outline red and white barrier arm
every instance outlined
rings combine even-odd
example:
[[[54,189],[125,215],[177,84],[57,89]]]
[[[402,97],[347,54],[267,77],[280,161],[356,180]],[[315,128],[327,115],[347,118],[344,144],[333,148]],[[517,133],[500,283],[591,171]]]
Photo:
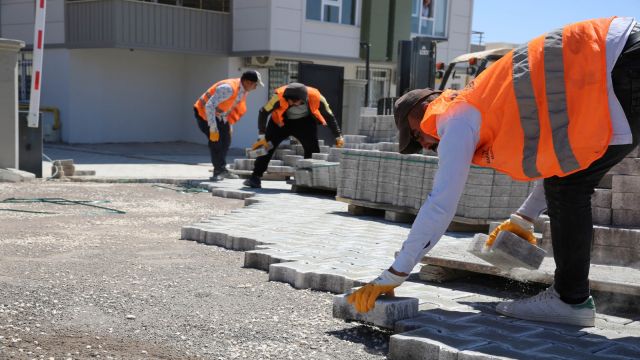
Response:
[[[40,96],[41,92],[42,74],[43,50],[44,40],[46,5],[46,0],[35,0],[36,4],[35,11],[35,21],[34,34],[33,51],[31,88],[28,119],[28,127],[38,127],[39,119]]]

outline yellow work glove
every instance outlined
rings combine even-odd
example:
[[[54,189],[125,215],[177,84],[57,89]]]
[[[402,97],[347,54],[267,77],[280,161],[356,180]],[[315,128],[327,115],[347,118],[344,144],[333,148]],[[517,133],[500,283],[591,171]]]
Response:
[[[255,150],[261,147],[267,149],[269,146],[264,134],[260,134],[262,135],[259,135],[258,139],[252,146],[252,150]]]
[[[336,139],[336,147],[339,148],[343,148],[345,142],[343,137],[341,136],[337,138]]]
[[[218,142],[220,137],[220,135],[217,129],[218,128],[215,128],[211,127],[209,133],[209,140],[212,142]]]
[[[493,230],[489,236],[485,244],[488,247],[492,246],[500,231],[508,231],[513,233],[528,241],[530,244],[537,245],[537,240],[533,233],[534,226],[533,223],[516,214],[512,214],[508,220],[506,220]]]
[[[390,296],[394,296],[394,289],[399,286],[405,281],[407,277],[393,274],[388,270],[385,270],[379,277],[355,291],[347,296],[348,303],[353,305],[358,312],[362,313],[366,313],[374,308],[376,299],[381,295],[385,294]]]

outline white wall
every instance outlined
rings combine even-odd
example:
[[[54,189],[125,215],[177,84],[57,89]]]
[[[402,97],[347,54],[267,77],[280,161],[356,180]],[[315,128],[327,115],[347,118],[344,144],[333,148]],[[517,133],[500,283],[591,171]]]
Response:
[[[469,53],[470,44],[473,8],[473,0],[451,0],[448,17],[448,41],[444,42],[438,43],[437,48],[437,61],[448,63],[454,58],[465,53]]]
[[[233,37],[232,48],[234,52],[248,52],[279,53],[357,58],[359,54],[360,32],[360,26],[336,24],[310,20],[306,20],[306,1],[300,0],[234,0],[233,5]]]
[[[193,105],[199,96],[214,83],[222,79],[240,76],[243,71],[241,58],[232,58],[168,53],[120,49],[46,49],[44,59],[42,105],[59,107],[62,125],[61,130],[62,141],[72,143],[145,142],[182,141],[206,144],[206,138],[198,129],[193,111]],[[232,147],[245,147],[254,142],[257,134],[257,111],[267,100],[267,88],[260,88],[248,95],[247,113],[235,127]],[[266,83],[268,77],[266,69],[263,74]]]
[[[2,0],[0,4],[0,33],[3,38],[18,39],[24,41],[28,46],[33,44],[34,36],[34,27],[35,5],[36,1],[32,0]],[[65,42],[64,21],[64,0],[48,0],[46,10],[45,37],[45,44],[62,44]]]

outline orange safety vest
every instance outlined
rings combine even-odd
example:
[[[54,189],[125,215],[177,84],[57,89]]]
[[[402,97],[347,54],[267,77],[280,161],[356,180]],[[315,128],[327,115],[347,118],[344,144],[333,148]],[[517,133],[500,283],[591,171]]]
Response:
[[[318,122],[325,126],[326,126],[326,121],[319,110],[320,105],[322,97],[321,93],[315,88],[307,86],[308,96],[308,103],[311,113],[314,115]],[[284,124],[284,120],[283,116],[289,106],[288,102],[284,99],[283,95],[286,88],[286,86],[283,86],[276,89],[275,91],[279,98],[279,107],[272,111],[271,118],[278,126],[282,127]]]
[[[218,104],[217,108],[221,110],[224,113],[231,111],[227,116],[228,123],[232,125],[238,121],[243,116],[246,111],[246,91],[242,98],[234,108],[233,106],[237,97],[241,84],[239,77],[234,79],[228,79],[217,82],[213,85],[198,99],[194,105],[202,119],[206,121],[207,120],[206,109],[206,104],[213,95],[220,84],[227,84],[231,86],[233,90],[232,96],[226,100]]]
[[[489,167],[505,173],[518,180],[530,180],[555,176],[565,176],[586,168],[605,153],[613,133],[608,103],[606,53],[606,37],[613,17],[578,22],[539,37],[508,53],[459,92],[448,90],[429,105],[421,123],[421,129],[426,133],[437,138],[436,117],[445,112],[455,103],[465,102],[475,107],[481,114],[479,141],[472,161],[475,165]]]

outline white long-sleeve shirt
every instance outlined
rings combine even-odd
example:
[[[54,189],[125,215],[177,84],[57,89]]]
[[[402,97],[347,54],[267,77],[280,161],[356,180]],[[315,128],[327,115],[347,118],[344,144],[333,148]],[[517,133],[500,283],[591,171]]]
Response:
[[[410,232],[392,266],[394,270],[408,274],[428,251],[432,249],[443,235],[453,218],[470,170],[470,166],[479,138],[481,119],[479,111],[469,104],[459,102],[444,114],[437,117],[436,126],[440,140],[438,148],[439,164],[431,192],[419,211]],[[606,45],[607,71],[610,74],[625,44],[634,23],[633,18],[615,18],[609,30]],[[631,144],[632,137],[627,119],[611,86],[611,76],[609,75],[609,88],[608,95],[613,128],[613,134],[610,145]],[[517,212],[535,219],[546,209],[546,201],[541,181],[538,181],[533,191]]]
[[[233,95],[234,89],[228,84],[224,83],[217,86],[214,93],[207,102],[205,106],[206,113],[208,122],[210,127],[216,127],[215,118],[216,120],[216,110],[219,104],[229,99]],[[233,105],[230,110],[226,112],[219,115],[223,122],[227,122],[227,116],[240,101],[246,96],[246,92],[241,84],[236,99]]]

